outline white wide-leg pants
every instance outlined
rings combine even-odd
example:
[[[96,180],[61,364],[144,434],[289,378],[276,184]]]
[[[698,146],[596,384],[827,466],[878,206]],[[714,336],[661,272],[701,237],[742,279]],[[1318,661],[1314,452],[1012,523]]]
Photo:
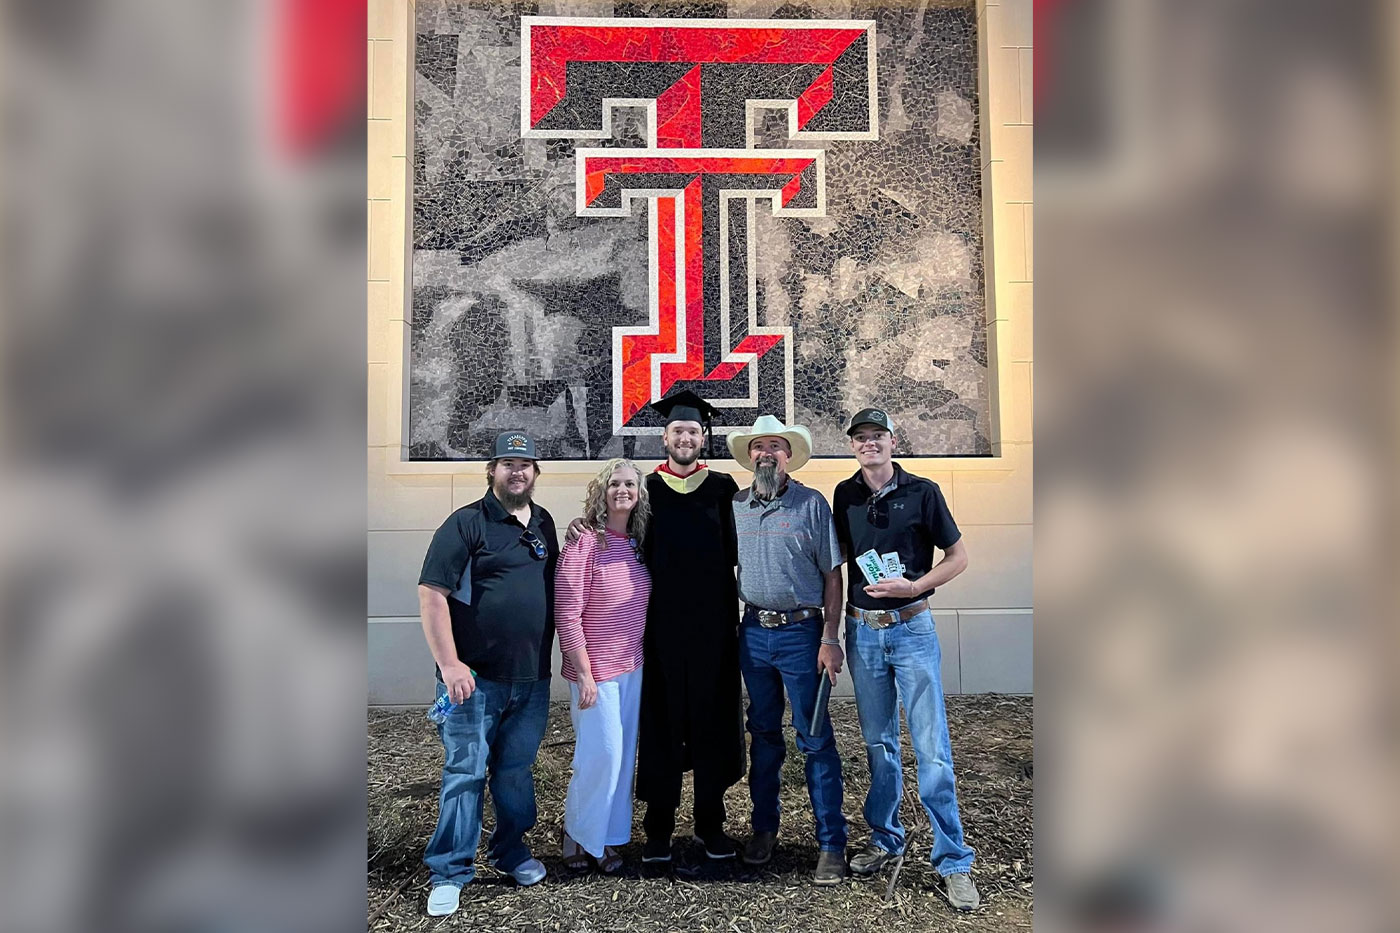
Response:
[[[579,710],[579,692],[577,684],[571,683],[571,718],[576,737],[573,771],[566,797],[564,827],[569,836],[594,858],[602,858],[605,846],[617,846],[629,843],[631,836],[633,791],[642,678],[641,667],[631,672],[597,684],[598,698],[594,706],[586,710]]]

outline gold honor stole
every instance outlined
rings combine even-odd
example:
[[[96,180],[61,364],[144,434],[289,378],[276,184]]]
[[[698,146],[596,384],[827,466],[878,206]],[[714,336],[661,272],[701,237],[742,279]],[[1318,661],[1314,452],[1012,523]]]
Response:
[[[688,494],[696,490],[708,478],[709,467],[703,467],[684,477],[680,477],[659,468],[655,470],[672,490],[680,494]]]

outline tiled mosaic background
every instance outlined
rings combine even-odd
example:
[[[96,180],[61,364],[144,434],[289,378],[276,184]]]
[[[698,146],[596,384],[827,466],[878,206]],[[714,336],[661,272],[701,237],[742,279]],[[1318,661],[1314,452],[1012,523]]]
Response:
[[[889,409],[900,427],[900,453],[917,455],[990,455],[975,12],[972,3],[893,9],[824,4],[463,3],[419,1],[416,39],[410,458],[481,459],[497,431],[521,427],[538,437],[545,458],[659,457],[659,438],[612,435],[612,327],[647,323],[647,212],[612,218],[576,218],[573,141],[520,139],[520,15],[660,16],[875,20],[878,40],[879,141],[827,141],[827,218],[776,217],[760,209],[755,227],[760,324],[793,326],[795,417],[812,431],[816,455],[848,457],[842,425],[851,412],[872,403]],[[584,145],[645,146],[645,111],[634,107],[614,114],[614,138]],[[764,110],[756,145],[775,148],[810,146],[786,139],[786,115]]]

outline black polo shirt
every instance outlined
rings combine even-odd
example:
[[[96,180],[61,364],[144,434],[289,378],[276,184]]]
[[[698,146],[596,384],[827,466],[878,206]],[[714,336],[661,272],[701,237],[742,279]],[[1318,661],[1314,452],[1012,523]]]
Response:
[[[862,609],[895,609],[913,600],[907,599],[875,599],[865,593],[866,580],[854,558],[872,548],[879,554],[897,552],[906,568],[905,577],[912,580],[923,576],[932,568],[935,548],[946,549],[958,541],[961,534],[952,517],[940,488],[933,481],[907,473],[896,461],[894,465],[894,487],[871,506],[869,501],[876,492],[867,486],[860,471],[837,485],[833,496],[833,510],[838,539],[847,552],[848,602]],[[913,598],[921,598],[935,592],[931,589]]]
[[[427,552],[419,582],[447,589],[454,641],[459,659],[488,680],[511,682],[533,681],[550,677],[551,648],[554,635],[553,614],[554,577],[558,553],[556,527],[548,511],[532,503],[528,529],[546,546],[546,557],[538,560],[522,537],[527,530],[489,490],[483,498],[452,513],[435,534]]]

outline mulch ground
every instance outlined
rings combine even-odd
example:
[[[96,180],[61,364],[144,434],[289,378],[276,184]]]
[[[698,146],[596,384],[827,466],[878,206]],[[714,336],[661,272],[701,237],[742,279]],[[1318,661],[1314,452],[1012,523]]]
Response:
[[[519,930],[534,933],[641,933],[645,931],[734,931],[738,933],[922,930],[998,931],[1030,928],[1032,917],[1032,702],[1029,698],[983,695],[947,698],[960,805],[967,841],[978,853],[972,874],[982,895],[982,907],[969,915],[953,912],[935,889],[936,876],[927,860],[931,838],[927,817],[916,797],[914,756],[905,739],[905,800],[900,814],[909,832],[909,852],[890,897],[886,897],[889,873],[828,888],[814,888],[809,877],[817,856],[801,760],[788,729],[789,752],[783,773],[782,804],[785,819],[773,861],[760,868],[707,860],[689,835],[689,777],[678,819],[675,861],[667,872],[640,866],[642,804],[636,808],[633,843],[621,849],[629,865],[620,876],[568,872],[559,860],[559,837],[574,742],[566,703],[555,703],[535,767],[539,821],[525,841],[549,869],[547,881],[525,889],[484,864],[484,845],[493,818],[488,804],[478,879],[463,889],[460,912],[449,918],[427,917],[428,874],[420,859],[435,824],[443,749],[423,710],[370,711],[368,721],[368,878],[369,930],[385,933],[445,929]],[[861,813],[869,775],[853,702],[832,700],[833,723],[844,763],[845,807],[853,853],[869,837]],[[727,831],[741,843],[749,837],[747,785],[743,781],[729,790]]]

